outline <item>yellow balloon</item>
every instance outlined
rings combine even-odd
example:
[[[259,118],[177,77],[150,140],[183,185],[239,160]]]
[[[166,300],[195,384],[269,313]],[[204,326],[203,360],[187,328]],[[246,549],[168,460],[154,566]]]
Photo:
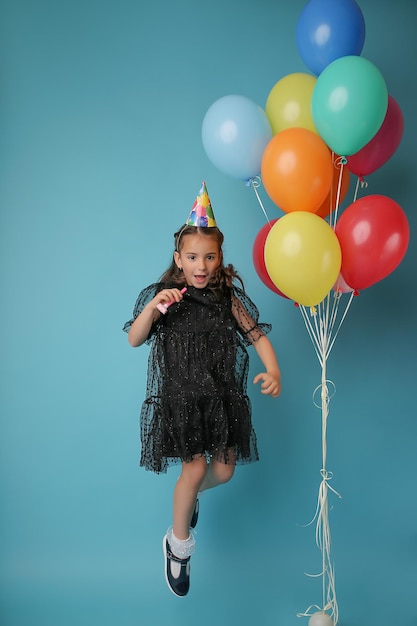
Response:
[[[287,128],[299,127],[308,129],[318,134],[314,124],[311,112],[311,101],[312,95],[317,79],[316,77],[305,73],[295,73],[285,76],[277,82],[270,92],[266,103],[265,112],[271,124],[273,135]]]
[[[269,277],[280,291],[299,304],[306,306],[314,306],[321,302],[332,288],[339,274],[341,266],[341,250],[338,238],[329,224],[320,217],[310,212],[299,211],[289,213],[278,219],[272,227],[266,239],[264,249],[265,263]]]

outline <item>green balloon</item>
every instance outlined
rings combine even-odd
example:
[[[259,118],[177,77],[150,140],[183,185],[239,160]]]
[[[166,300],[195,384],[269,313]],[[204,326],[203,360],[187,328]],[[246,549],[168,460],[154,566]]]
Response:
[[[334,61],[324,69],[317,79],[312,96],[312,115],[318,133],[329,147],[340,156],[346,156],[354,154],[366,145],[375,135],[383,123],[388,108],[388,90],[384,79],[378,68],[368,60],[359,56],[345,56]]]

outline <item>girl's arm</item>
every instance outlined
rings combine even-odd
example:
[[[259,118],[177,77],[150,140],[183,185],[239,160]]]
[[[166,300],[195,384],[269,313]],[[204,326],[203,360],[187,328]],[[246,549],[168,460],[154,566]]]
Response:
[[[159,303],[166,305],[172,301],[179,302],[183,297],[179,289],[174,288],[172,289],[164,289],[157,293],[153,299],[146,305],[138,316],[131,325],[128,335],[128,341],[132,347],[137,347],[143,344],[148,337],[153,323],[154,323],[160,318],[161,314],[157,307]]]
[[[258,312],[254,304],[246,297],[246,306],[252,307],[252,317],[249,313],[246,307],[242,304],[241,298],[246,296],[242,292],[239,298],[232,294],[232,312],[239,326],[245,334],[248,340],[255,349],[267,372],[259,373],[254,379],[254,385],[262,379],[261,393],[277,397],[281,391],[281,377],[280,370],[275,352],[271,343],[262,330],[257,321],[258,317]]]
[[[273,397],[278,397],[281,391],[281,377],[280,370],[275,352],[271,343],[265,335],[262,335],[252,344],[256,351],[266,370],[266,372],[259,373],[253,380],[254,384],[256,384],[261,380],[263,381],[261,388],[261,392],[272,396]]]

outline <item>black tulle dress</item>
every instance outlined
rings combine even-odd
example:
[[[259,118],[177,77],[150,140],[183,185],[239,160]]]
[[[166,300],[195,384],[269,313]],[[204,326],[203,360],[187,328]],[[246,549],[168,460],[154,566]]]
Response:
[[[189,286],[181,302],[172,305],[166,315],[162,315],[152,327],[147,342],[151,347],[148,363],[146,397],[143,403],[140,418],[141,446],[141,466],[158,473],[166,471],[169,465],[183,461],[191,461],[194,455],[205,455],[227,463],[246,463],[258,460],[256,436],[252,425],[250,400],[247,395],[248,355],[246,347],[271,330],[271,325],[258,323],[259,314],[257,308],[244,291],[237,287],[226,288],[221,292]],[[158,283],[146,287],[138,296],[132,317],[122,329],[128,332],[133,321],[158,291],[174,285]]]

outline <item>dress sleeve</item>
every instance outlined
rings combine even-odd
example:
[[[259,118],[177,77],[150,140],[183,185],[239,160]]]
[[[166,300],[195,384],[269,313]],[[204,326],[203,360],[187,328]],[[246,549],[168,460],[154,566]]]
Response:
[[[133,317],[124,324],[123,329],[124,332],[128,333],[134,321],[139,315],[145,307],[163,287],[161,284],[156,283],[148,286],[141,291],[138,296],[133,310]],[[154,333],[156,328],[157,322],[152,325],[148,338],[145,343],[149,343]]]
[[[259,312],[256,306],[245,292],[234,285],[232,289],[232,312],[237,322],[239,331],[245,344],[248,346],[254,343],[260,337],[269,333],[272,328],[271,324],[263,323],[259,323]]]

